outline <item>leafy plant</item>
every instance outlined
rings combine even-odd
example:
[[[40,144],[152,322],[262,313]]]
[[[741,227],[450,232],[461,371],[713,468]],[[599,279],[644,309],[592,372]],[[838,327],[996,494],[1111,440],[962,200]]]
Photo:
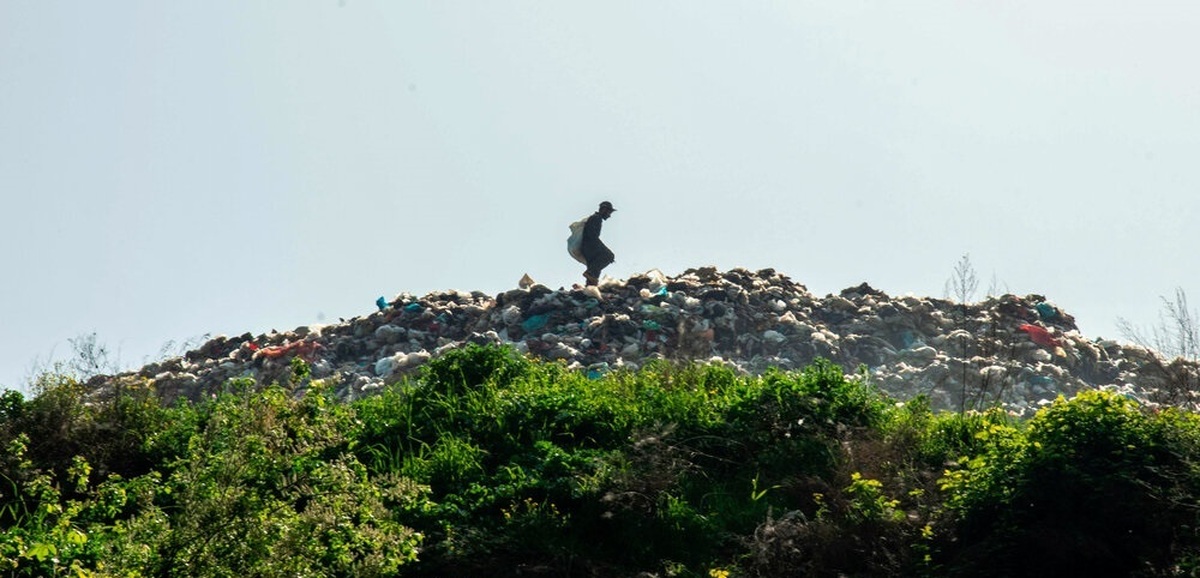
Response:
[[[985,450],[947,473],[943,483],[949,509],[956,514],[959,543],[953,550],[954,567],[968,575],[1051,575],[1077,571],[1100,576],[1129,575],[1142,568],[1168,569],[1175,552],[1196,547],[1196,534],[1176,531],[1193,523],[1196,495],[1178,484],[1195,482],[1195,426],[1181,432],[1170,422],[1141,410],[1133,401],[1111,393],[1087,390],[1071,400],[1060,399],[1030,420],[1026,429],[995,424],[977,434],[986,444]]]
[[[1026,420],[996,410],[935,413],[920,398],[898,405],[872,389],[866,379],[823,360],[801,371],[742,377],[723,365],[655,364],[594,379],[559,364],[532,362],[505,348],[462,348],[420,376],[349,404],[340,402],[298,362],[285,386],[231,380],[211,399],[164,408],[144,382],[129,380],[104,395],[88,392],[69,376],[47,376],[33,399],[6,394],[0,405],[0,568],[10,575],[369,576],[663,575],[686,576],[894,576],[1180,575],[1200,567],[1200,416],[1181,409],[1146,410],[1128,399],[1097,391],[1057,401]]]

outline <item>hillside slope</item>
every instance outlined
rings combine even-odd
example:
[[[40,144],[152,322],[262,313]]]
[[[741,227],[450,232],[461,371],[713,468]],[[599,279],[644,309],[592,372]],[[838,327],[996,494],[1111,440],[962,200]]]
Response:
[[[595,374],[626,368],[635,369],[653,359],[720,361],[754,374],[775,367],[797,369],[822,356],[853,372],[862,365],[875,385],[901,401],[925,393],[936,409],[979,408],[999,401],[1022,413],[1057,397],[1091,387],[1113,388],[1148,403],[1189,403],[1200,374],[1195,363],[1164,360],[1148,349],[1110,341],[1089,340],[1079,333],[1072,317],[1039,295],[1005,295],[970,304],[910,296],[892,297],[865,284],[823,297],[814,296],[803,286],[770,269],[758,271],[699,268],[670,278],[655,270],[623,280],[608,280],[596,288],[551,289],[537,283],[491,296],[478,292],[447,291],[419,297],[404,293],[380,304],[379,311],[331,325],[300,327],[290,332],[215,338],[183,356],[148,365],[135,372],[97,379],[98,385],[148,379],[165,399],[203,397],[230,378],[251,377],[262,383],[287,380],[292,357],[310,362],[313,378],[335,378],[341,398],[356,398],[413,372],[433,356],[468,342],[508,343],[531,356],[563,362]]]

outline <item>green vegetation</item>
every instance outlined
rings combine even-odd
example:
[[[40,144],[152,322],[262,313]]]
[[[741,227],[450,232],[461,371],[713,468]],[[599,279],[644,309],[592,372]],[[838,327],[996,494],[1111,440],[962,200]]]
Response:
[[[768,576],[1193,576],[1200,572],[1200,417],[1177,410],[1151,412],[1111,393],[1089,392],[1051,404],[1029,420],[1019,421],[999,411],[935,414],[920,399],[900,406],[873,391],[866,379],[822,360],[804,370],[747,377],[717,365],[674,366],[664,363],[593,379],[556,364],[528,361],[507,348],[468,346],[431,361],[420,376],[353,403],[342,403],[297,360],[289,383],[268,385],[235,380],[203,402],[163,408],[147,386],[129,382],[101,399],[67,376],[44,375],[31,399],[6,391],[0,400],[0,570],[10,576],[630,576],[639,575],[730,578]]]

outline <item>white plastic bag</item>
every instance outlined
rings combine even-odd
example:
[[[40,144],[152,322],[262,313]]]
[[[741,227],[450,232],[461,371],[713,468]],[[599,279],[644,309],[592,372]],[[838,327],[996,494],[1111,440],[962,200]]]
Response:
[[[567,245],[568,253],[576,260],[582,264],[587,265],[587,262],[582,252],[582,236],[588,217],[586,217],[568,225],[571,233],[567,241]]]

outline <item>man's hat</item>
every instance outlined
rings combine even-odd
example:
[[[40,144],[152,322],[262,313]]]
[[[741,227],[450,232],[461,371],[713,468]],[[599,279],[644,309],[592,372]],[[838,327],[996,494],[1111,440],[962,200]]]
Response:
[[[606,210],[610,211],[615,212],[616,210],[610,202],[604,201],[599,206],[600,210]]]

